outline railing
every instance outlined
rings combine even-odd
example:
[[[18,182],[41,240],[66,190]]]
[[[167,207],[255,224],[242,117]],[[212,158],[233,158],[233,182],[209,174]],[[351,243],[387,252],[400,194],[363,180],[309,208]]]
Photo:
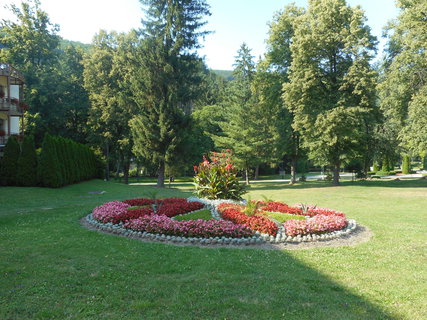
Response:
[[[2,146],[6,145],[7,141],[9,137],[10,136],[6,136],[6,135],[4,136],[0,136],[0,146]]]
[[[25,79],[22,73],[13,67],[11,65],[7,64],[0,63],[0,75],[3,76],[10,76],[18,79],[23,82],[25,82]]]
[[[19,102],[15,101],[13,101],[17,99],[0,98],[0,110],[3,111],[11,111],[13,112],[22,114],[24,111],[22,107],[20,107]]]

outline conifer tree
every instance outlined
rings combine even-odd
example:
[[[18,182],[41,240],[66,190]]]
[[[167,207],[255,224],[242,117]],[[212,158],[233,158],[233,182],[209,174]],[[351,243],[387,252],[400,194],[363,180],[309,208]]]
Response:
[[[63,185],[63,182],[61,168],[59,164],[58,154],[56,148],[55,142],[53,137],[46,132],[43,142],[42,149],[38,165],[38,179],[40,184],[45,187],[57,188]]]
[[[410,161],[410,159],[409,155],[405,155],[403,156],[402,169],[402,173],[405,174],[409,174],[411,170]]]
[[[233,150],[234,156],[237,166],[245,171],[246,184],[249,184],[249,169],[253,166],[259,164],[260,160],[257,156],[257,150],[266,144],[264,136],[260,134],[264,128],[258,125],[258,120],[262,117],[256,111],[256,101],[251,89],[252,84],[256,70],[255,63],[249,47],[244,42],[239,49],[234,64],[235,68],[233,72],[235,79],[230,86],[227,94],[227,98],[224,103],[226,114],[225,121],[220,123],[223,135],[214,138],[216,144],[218,148],[228,148]]]
[[[63,148],[63,143],[62,145],[63,138],[59,137],[53,137],[53,140],[55,145],[55,149],[57,153],[58,161],[58,165],[60,169],[61,173],[62,181],[62,185],[66,185],[70,184],[68,176],[65,151]]]
[[[188,119],[186,115],[191,109],[191,102],[194,92],[191,88],[198,82],[197,73],[200,62],[193,50],[199,47],[198,38],[207,33],[199,30],[207,23],[202,20],[209,13],[209,7],[204,0],[143,0],[142,3],[147,7],[142,29],[143,39],[135,64],[135,71],[130,74],[130,82],[138,109],[137,116],[130,122],[134,144],[134,152],[138,155],[149,160],[158,167],[158,177],[157,186],[163,188],[166,164],[171,163],[178,146],[184,137]]]
[[[18,170],[18,161],[20,154],[20,146],[15,136],[11,136],[8,140],[4,149],[3,157],[0,161],[1,161],[0,170],[0,185],[8,186],[12,186],[16,185],[17,174]]]
[[[37,186],[37,157],[34,140],[33,136],[28,135],[24,137],[22,145],[22,149],[18,162],[17,185],[21,186]]]

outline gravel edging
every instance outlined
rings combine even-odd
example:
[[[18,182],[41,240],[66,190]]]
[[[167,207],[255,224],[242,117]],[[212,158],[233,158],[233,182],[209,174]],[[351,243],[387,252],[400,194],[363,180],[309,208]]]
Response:
[[[374,234],[366,227],[362,226],[359,224],[353,232],[339,238],[326,240],[326,241],[305,242],[291,243],[292,242],[278,243],[263,242],[256,244],[245,243],[247,244],[225,243],[220,244],[216,243],[198,242],[191,240],[192,238],[179,242],[160,236],[156,238],[154,235],[143,237],[141,235],[128,233],[129,234],[122,233],[117,230],[104,228],[100,228],[90,223],[86,216],[80,219],[80,222],[82,226],[90,230],[97,231],[101,233],[112,234],[123,237],[129,238],[148,243],[164,243],[177,246],[189,246],[203,248],[211,248],[215,249],[222,248],[249,249],[274,250],[295,250],[329,247],[354,246],[369,241]]]
[[[186,245],[211,248],[229,247],[234,248],[282,249],[292,250],[293,249],[307,249],[321,247],[326,247],[349,246],[368,241],[372,236],[372,232],[367,228],[357,224],[355,220],[349,218],[347,227],[341,230],[319,235],[315,234],[311,235],[291,237],[286,235],[283,227],[279,228],[277,235],[273,236],[256,232],[254,236],[247,238],[229,238],[225,237],[205,238],[198,238],[164,235],[133,231],[128,229],[122,228],[122,224],[114,225],[110,223],[104,224],[99,222],[92,218],[92,213],[81,219],[81,224],[87,228],[93,230],[97,230],[104,233],[114,234],[140,240],[146,242],[163,242],[176,245]],[[210,200],[191,197],[187,201],[198,201],[204,203],[207,209],[210,209],[213,217],[218,220],[222,220],[216,208],[221,202],[229,202],[236,203],[235,201],[225,200]]]

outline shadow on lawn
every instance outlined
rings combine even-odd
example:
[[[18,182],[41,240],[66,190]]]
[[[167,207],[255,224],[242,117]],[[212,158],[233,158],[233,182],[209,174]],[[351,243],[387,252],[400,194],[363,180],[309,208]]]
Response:
[[[377,180],[357,181],[342,181],[339,187],[357,186],[364,187],[375,187],[406,188],[427,188],[427,180],[423,179],[424,180],[395,180],[381,181]],[[302,189],[323,188],[327,188],[336,187],[329,182],[317,181],[315,182],[299,182],[293,185],[291,185],[285,182],[284,183],[270,182],[254,183],[250,184],[249,190],[263,190],[267,189],[271,190],[292,189]]]
[[[190,310],[189,305],[181,306],[188,309],[183,312],[192,318],[265,319],[393,319],[393,317],[368,301],[355,294],[326,276],[298,261],[289,254],[283,251],[239,250],[220,249],[207,252],[206,249],[194,249],[193,257],[201,255],[210,258],[198,260],[194,258],[182,265],[183,270],[191,270],[196,273],[206,275],[189,281],[181,281],[188,277],[192,277],[190,273],[176,279],[176,287],[181,292],[176,294],[186,296],[192,301]],[[184,248],[174,253],[186,255]],[[174,254],[170,253],[170,263],[174,262]]]
[[[140,244],[122,246],[119,253],[114,247],[109,250],[104,238],[98,245],[103,248],[102,253],[95,260],[102,259],[102,255],[108,255],[108,269],[102,264],[95,267],[100,274],[117,273],[120,280],[114,282],[114,292],[105,299],[110,300],[121,300],[126,296],[126,304],[123,310],[104,309],[104,313],[131,314],[150,319],[312,319],[393,319],[393,316],[339,284],[327,276],[297,260],[290,254],[283,251],[275,251],[227,249],[208,249],[158,244]],[[96,292],[86,293],[96,295],[108,291],[108,283],[98,282]],[[128,294],[130,280],[134,287]],[[341,271],[347,269],[345,265],[339,266]],[[108,301],[104,301],[104,307],[112,304]],[[138,264],[138,274],[133,270]],[[350,276],[353,272],[348,270]]]

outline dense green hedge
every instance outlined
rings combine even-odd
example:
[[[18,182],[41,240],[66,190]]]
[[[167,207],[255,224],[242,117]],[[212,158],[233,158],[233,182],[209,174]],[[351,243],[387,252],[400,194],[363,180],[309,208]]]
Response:
[[[93,151],[88,146],[77,143],[69,139],[65,139],[61,137],[53,137],[46,133],[44,140],[42,149],[39,160],[38,171],[39,181],[41,186],[50,187],[54,188],[94,178],[99,177],[99,162]]]
[[[19,186],[35,186],[37,183],[37,173],[35,169],[37,166],[37,156],[35,148],[34,137],[32,136],[25,136],[22,143],[21,148],[21,152],[19,156],[18,164],[17,169],[16,184]]]
[[[12,186],[16,185],[16,180],[18,168],[18,160],[21,152],[19,143],[15,136],[11,136],[8,140],[4,149],[4,153],[2,158],[0,162],[0,185],[8,186]]]
[[[15,137],[10,137],[6,146],[5,145],[4,155],[0,163],[0,183],[3,185],[34,186],[38,186],[55,188],[102,176],[99,169],[102,167],[99,160],[88,146],[60,137],[56,137],[46,134],[43,141],[42,149],[38,158],[36,152],[33,137],[27,135],[24,139],[21,146]]]

